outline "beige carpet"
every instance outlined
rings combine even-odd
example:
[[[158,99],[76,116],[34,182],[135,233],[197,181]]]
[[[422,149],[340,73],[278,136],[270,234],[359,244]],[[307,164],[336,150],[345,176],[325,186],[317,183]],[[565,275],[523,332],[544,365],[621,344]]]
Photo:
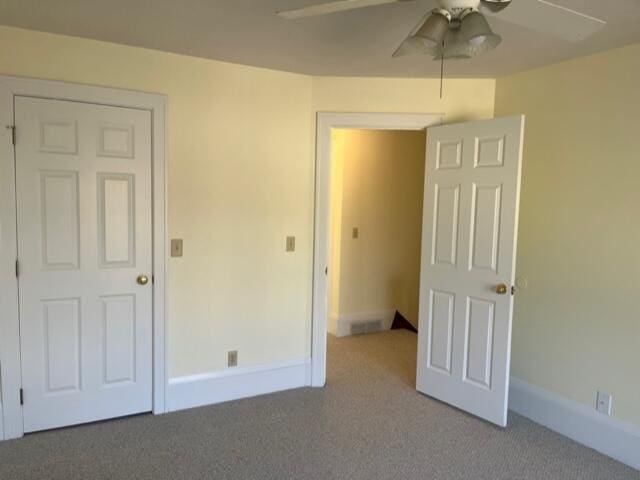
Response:
[[[511,415],[509,428],[502,430],[414,392],[416,336],[406,330],[386,333],[340,339],[330,338],[328,384],[325,389],[302,389],[156,417],[143,416],[31,435],[20,440],[0,443],[0,479],[278,479],[328,479],[505,480],[640,480],[640,473],[516,415]]]

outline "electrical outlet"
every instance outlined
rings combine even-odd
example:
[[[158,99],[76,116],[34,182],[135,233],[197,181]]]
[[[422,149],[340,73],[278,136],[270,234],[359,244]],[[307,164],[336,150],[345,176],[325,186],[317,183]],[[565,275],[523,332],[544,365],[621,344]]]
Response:
[[[597,400],[596,407],[597,411],[606,415],[611,415],[612,411],[612,398],[611,394],[605,392],[597,391]]]
[[[237,367],[238,363],[238,351],[229,351],[228,354],[228,367]]]
[[[352,234],[352,238],[354,239],[358,239],[359,237],[359,228],[357,227],[353,227]]]
[[[295,250],[295,236],[290,236],[286,237],[286,252],[294,252]]]
[[[182,257],[183,255],[183,240],[181,239],[172,239],[171,242],[171,256],[174,257]]]

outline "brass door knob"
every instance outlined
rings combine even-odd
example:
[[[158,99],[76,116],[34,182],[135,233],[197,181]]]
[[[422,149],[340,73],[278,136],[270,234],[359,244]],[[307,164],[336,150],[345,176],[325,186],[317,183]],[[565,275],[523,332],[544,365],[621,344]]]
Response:
[[[147,285],[149,281],[148,277],[145,275],[139,275],[137,278],[137,283],[140,285]]]
[[[508,289],[507,285],[505,284],[498,284],[496,288],[496,293],[500,295],[504,295],[507,293]]]

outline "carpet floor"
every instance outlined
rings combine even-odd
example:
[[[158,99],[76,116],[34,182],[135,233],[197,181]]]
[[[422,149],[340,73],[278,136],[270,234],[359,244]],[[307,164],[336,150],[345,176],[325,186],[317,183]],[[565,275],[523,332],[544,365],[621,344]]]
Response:
[[[514,414],[510,415],[508,428],[503,430],[417,393],[414,389],[416,349],[416,336],[408,331],[394,331],[384,333],[338,339],[329,337],[328,384],[324,389],[300,389],[155,417],[146,415],[29,435],[19,440],[0,443],[0,479],[155,479],[273,479],[352,480],[395,479],[446,480],[468,479],[479,480],[640,480],[640,473]]]

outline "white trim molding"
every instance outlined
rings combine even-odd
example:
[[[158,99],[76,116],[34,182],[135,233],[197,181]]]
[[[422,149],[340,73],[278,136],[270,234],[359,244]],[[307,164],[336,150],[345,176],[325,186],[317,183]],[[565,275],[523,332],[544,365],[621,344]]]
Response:
[[[164,95],[18,77],[0,76],[0,307],[0,390],[2,402],[0,413],[0,440],[16,438],[23,436],[23,418],[20,404],[21,372],[17,282],[15,274],[15,264],[17,257],[14,150],[11,140],[11,130],[4,127],[14,125],[14,97],[21,96],[81,102],[146,110],[151,112],[153,160],[152,172],[153,194],[153,260],[154,264],[153,303],[153,414],[166,413],[165,394],[167,386],[165,318],[166,313],[167,285],[166,280],[169,249],[167,238],[168,211],[167,207],[166,138],[166,99]]]
[[[640,427],[600,413],[593,409],[574,401],[516,378],[512,377],[510,385],[510,396],[509,409],[565,436],[632,467],[640,470]]]
[[[2,413],[3,412],[1,398],[0,400],[0,440],[1,442],[4,438],[4,421]]]
[[[310,386],[310,359],[305,359],[279,362],[263,365],[231,368],[216,372],[177,377],[170,379],[167,392],[167,411],[175,411],[208,405],[286,390]]]
[[[323,387],[326,381],[326,342],[328,313],[327,306],[327,277],[326,273],[330,256],[330,234],[329,215],[330,211],[331,145],[331,129],[348,128],[385,130],[424,130],[431,126],[441,124],[444,118],[444,114],[367,113],[341,113],[317,112],[316,132],[315,197],[314,231],[313,297],[312,304],[312,362],[311,371],[312,387]]]

